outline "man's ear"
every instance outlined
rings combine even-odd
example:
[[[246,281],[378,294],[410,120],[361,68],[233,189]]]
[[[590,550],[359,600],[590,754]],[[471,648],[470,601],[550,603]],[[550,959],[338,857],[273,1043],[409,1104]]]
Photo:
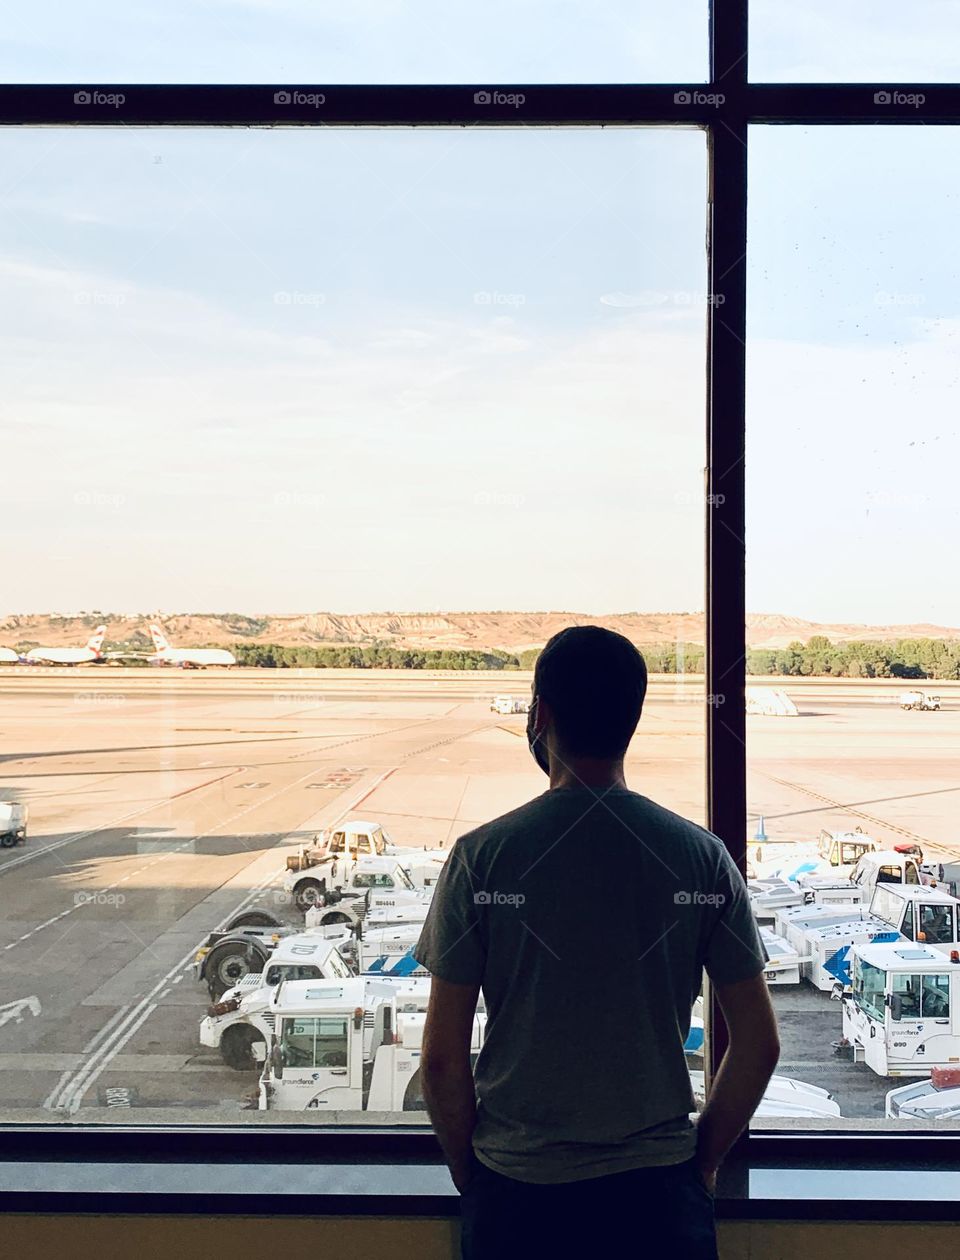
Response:
[[[552,719],[552,715],[549,704],[541,697],[537,697],[534,715],[534,733],[538,736],[543,736]]]

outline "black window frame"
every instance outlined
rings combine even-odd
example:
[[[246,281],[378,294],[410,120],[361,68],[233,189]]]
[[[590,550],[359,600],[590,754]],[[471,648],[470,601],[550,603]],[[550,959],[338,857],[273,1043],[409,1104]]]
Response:
[[[745,643],[745,381],[748,129],[751,124],[920,126],[960,124],[960,82],[762,83],[748,79],[748,0],[709,0],[709,79],[692,84],[496,84],[497,91],[524,93],[524,127],[604,126],[703,128],[708,140],[707,293],[724,299],[707,303],[706,424],[706,695],[724,695],[727,704],[705,704],[707,826],[721,837],[742,870],[746,859]],[[510,105],[486,104],[479,119],[472,95],[491,83],[417,86],[296,84],[297,91],[325,93],[321,119],[312,105],[274,104],[273,93],[294,85],[96,84],[98,91],[125,94],[121,120],[112,105],[75,107],[72,96],[91,84],[0,84],[0,125],[10,127],[67,126],[236,127],[517,127],[517,111]],[[0,1126],[0,1166],[46,1161],[136,1167],[151,1159],[184,1166],[285,1164],[293,1170],[373,1163],[414,1168],[438,1163],[439,1149],[432,1132],[407,1128],[323,1130],[296,1125],[117,1127],[70,1123]],[[877,1219],[955,1219],[960,1187],[941,1212],[929,1199],[906,1204],[891,1180],[872,1194],[849,1195],[854,1166],[891,1179],[905,1166],[947,1174],[960,1164],[960,1132],[878,1131],[821,1130],[746,1133],[723,1170],[718,1209],[728,1217],[777,1217],[791,1196],[751,1198],[750,1174],[761,1168],[789,1169],[794,1186],[804,1169],[847,1168],[833,1195],[790,1206],[793,1217]],[[332,1185],[318,1196],[316,1188],[279,1198],[258,1193],[255,1176],[250,1192],[197,1194],[186,1209],[180,1196],[142,1196],[135,1183],[103,1187],[96,1197],[96,1210],[148,1210],[230,1212],[287,1212],[428,1215],[455,1215],[455,1198],[419,1192],[355,1195]],[[72,1191],[7,1193],[0,1173],[0,1206],[30,1210],[91,1210],[90,1194]],[[711,1061],[716,1064],[727,1043],[722,1018],[712,1010]],[[922,112],[896,94],[924,94]],[[895,94],[878,110],[874,94]]]

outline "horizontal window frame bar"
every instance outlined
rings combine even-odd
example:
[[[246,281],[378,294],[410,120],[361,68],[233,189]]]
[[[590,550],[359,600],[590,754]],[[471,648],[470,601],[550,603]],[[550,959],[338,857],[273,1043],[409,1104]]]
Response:
[[[4,1164],[15,1158],[11,1152],[0,1154],[0,1211],[75,1214],[370,1216],[454,1218],[460,1214],[459,1198],[448,1181],[433,1132],[326,1131],[305,1127],[263,1130],[181,1127],[175,1129],[117,1128],[95,1132],[79,1127],[44,1126],[29,1131],[29,1146],[17,1146],[16,1163],[44,1170],[64,1161],[78,1168],[83,1189],[16,1190],[4,1185]],[[904,1171],[958,1174],[948,1134],[757,1134],[747,1155],[737,1150],[722,1167],[716,1213],[721,1220],[956,1220],[960,1207],[960,1195],[939,1199],[890,1195],[889,1181]],[[219,1165],[254,1173],[245,1187],[229,1192],[212,1190],[202,1179]],[[844,1183],[835,1194],[802,1195],[804,1173],[843,1173]],[[158,1163],[196,1181],[196,1191],[176,1192],[154,1187]],[[781,1173],[784,1193],[763,1191],[750,1184],[752,1173]],[[258,1180],[254,1170],[266,1166],[282,1172],[289,1186],[281,1192]],[[369,1168],[369,1184],[359,1193],[350,1166]],[[425,1183],[444,1187],[434,1193],[424,1192]],[[103,1189],[97,1184],[98,1169],[102,1169]]]
[[[760,124],[831,125],[960,124],[960,83],[757,84],[724,77],[713,82],[658,84],[533,84],[483,85],[326,85],[0,84],[0,126],[362,126],[377,127],[444,126],[693,126]],[[274,104],[273,94],[286,91],[325,97],[323,104]],[[524,98],[522,103],[474,104],[474,95],[483,91]],[[97,92],[103,100],[74,104],[76,94]],[[884,104],[873,99],[880,93],[891,98]]]

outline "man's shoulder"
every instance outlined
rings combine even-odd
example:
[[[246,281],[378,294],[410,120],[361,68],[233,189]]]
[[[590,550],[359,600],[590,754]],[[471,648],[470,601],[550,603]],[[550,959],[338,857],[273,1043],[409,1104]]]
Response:
[[[539,822],[550,809],[549,793],[543,793],[513,810],[501,815],[466,832],[459,837],[456,843],[461,855],[475,855],[492,844],[507,840],[513,836],[525,834]]]
[[[466,832],[456,842],[461,856],[476,858],[498,849],[512,840],[521,840],[535,834],[538,839],[544,822],[556,821],[563,813],[570,813],[571,817],[585,815],[581,803],[560,791],[547,791],[519,807]],[[612,795],[596,792],[598,801],[605,801],[607,808],[602,816],[611,819],[622,811],[633,816],[633,820],[656,830],[675,843],[679,842],[706,859],[718,860],[724,848],[723,842],[709,830],[647,797],[631,790]]]

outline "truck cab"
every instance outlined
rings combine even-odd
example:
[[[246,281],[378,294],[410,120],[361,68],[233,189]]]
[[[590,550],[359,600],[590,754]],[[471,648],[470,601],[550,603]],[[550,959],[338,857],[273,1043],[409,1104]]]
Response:
[[[321,907],[336,903],[336,914],[323,916],[321,922],[333,922],[339,914],[340,921],[352,921],[358,917],[357,904],[367,893],[380,893],[413,903],[429,895],[415,886],[408,873],[395,857],[382,856],[362,858],[345,862],[336,861],[302,870],[288,870],[282,886],[303,913],[313,906]]]
[[[854,1062],[863,1062],[880,1076],[927,1076],[934,1067],[956,1067],[960,1062],[960,953],[955,949],[948,953],[923,944],[900,942],[885,944],[857,944],[852,949],[852,978],[850,990],[843,995],[843,1036],[852,1045]]]
[[[260,1110],[371,1111],[388,1112],[423,1111],[423,1100],[419,1085],[419,1065],[430,979],[393,980],[359,977],[338,983],[299,981],[284,982],[274,991],[270,1009],[275,1030],[260,1079],[259,1104]],[[477,1055],[482,1044],[486,1015],[479,1009],[474,1018],[472,1050]]]

